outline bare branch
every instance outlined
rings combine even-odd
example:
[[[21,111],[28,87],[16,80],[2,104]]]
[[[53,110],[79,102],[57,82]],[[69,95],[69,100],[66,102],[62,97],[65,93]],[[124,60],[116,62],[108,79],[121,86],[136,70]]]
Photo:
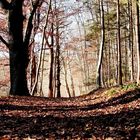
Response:
[[[41,1],[37,0],[33,6],[33,9],[31,13],[29,18],[27,27],[25,37],[24,43],[26,47],[28,47],[31,34],[33,27],[32,23],[33,19],[35,13],[37,8],[40,4],[39,2]],[[41,2],[42,4],[42,1]]]
[[[4,38],[0,35],[0,40],[5,46],[6,44],[6,46],[9,50],[9,45]]]

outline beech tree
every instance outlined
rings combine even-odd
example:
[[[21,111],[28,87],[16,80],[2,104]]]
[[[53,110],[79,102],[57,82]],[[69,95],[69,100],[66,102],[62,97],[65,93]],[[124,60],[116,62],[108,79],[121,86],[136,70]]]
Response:
[[[97,82],[97,86],[100,87],[101,87],[101,68],[103,56],[103,51],[105,40],[105,32],[104,17],[104,13],[103,0],[100,0],[100,5],[101,19],[101,40],[99,54],[99,58],[97,68],[97,78],[96,76],[97,80],[96,78]]]
[[[134,32],[133,34],[134,28],[134,16],[132,4],[132,0],[125,1],[121,0],[117,1],[105,0],[103,1],[104,9],[104,20],[105,34],[105,38],[102,57],[102,69],[100,74],[101,76],[101,80],[102,86],[109,86],[118,84],[120,85],[131,80],[133,82],[136,78],[137,65],[137,61],[133,61],[136,60],[136,49],[134,41]],[[93,3],[94,4],[90,5],[91,1],[86,1],[86,6],[88,3],[88,8],[95,7],[91,9],[94,14],[93,20],[92,18],[92,23],[89,24],[90,30],[88,31],[87,38],[93,45],[96,45],[98,50],[101,50],[101,43],[102,41],[100,36],[98,35],[101,35],[101,30],[100,30],[102,26],[101,21],[101,9],[100,5],[99,5],[101,1],[97,0],[98,1],[92,1]],[[99,59],[100,53],[97,53],[98,59],[99,60]],[[99,68],[99,64],[97,68],[98,70]],[[100,46],[99,44],[100,41]]]
[[[135,0],[135,15],[136,13],[135,20],[135,24],[136,36],[136,40],[137,54],[137,84],[139,84],[140,78],[140,30],[139,23],[140,25],[139,14],[140,9],[139,11],[139,7],[138,3],[139,5],[139,0]]]
[[[27,27],[25,32],[25,36],[23,36],[23,30],[25,30],[23,26],[23,21],[24,23],[25,17],[24,18],[23,13],[22,9],[24,0],[11,0],[10,2],[6,0],[1,0],[0,2],[1,6],[3,9],[8,10],[9,14],[8,15],[9,31],[8,42],[7,42],[1,37],[0,36],[0,40],[7,46],[9,50],[10,68],[10,80],[11,84],[10,89],[10,95],[28,96],[30,95],[29,92],[27,84],[26,70],[29,62],[29,44],[32,30],[33,26],[32,23],[34,15],[38,6],[40,6],[42,2],[41,0],[37,0],[33,3],[33,7],[28,20]]]
[[[118,53],[118,85],[122,85],[122,69],[121,54],[121,44],[120,29],[120,2],[121,1],[117,0],[117,47],[118,51],[117,49]]]

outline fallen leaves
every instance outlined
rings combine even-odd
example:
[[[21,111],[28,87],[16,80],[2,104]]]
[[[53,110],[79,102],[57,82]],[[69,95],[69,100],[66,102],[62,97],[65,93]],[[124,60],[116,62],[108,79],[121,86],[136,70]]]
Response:
[[[121,93],[120,93],[111,97],[107,97],[103,90],[101,91],[97,91],[93,94],[88,94],[90,95],[80,97],[67,99],[67,98],[54,99],[37,97],[0,97],[0,139],[6,140],[6,138],[27,139],[38,139],[42,140],[47,138],[58,139],[93,139],[110,140],[133,139],[140,139],[140,94],[139,89]]]

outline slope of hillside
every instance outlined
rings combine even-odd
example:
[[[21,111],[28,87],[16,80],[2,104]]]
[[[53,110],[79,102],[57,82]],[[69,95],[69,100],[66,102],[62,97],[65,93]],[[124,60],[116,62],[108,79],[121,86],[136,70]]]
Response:
[[[72,98],[63,98],[55,99],[36,97],[0,97],[0,139],[6,140],[11,139],[38,139],[42,140],[47,138],[56,139],[81,139],[106,140],[122,140],[120,139],[129,140],[136,140],[140,139],[140,89],[136,89],[130,90],[120,91],[117,89],[112,89],[108,90],[104,89],[101,89],[80,97]]]

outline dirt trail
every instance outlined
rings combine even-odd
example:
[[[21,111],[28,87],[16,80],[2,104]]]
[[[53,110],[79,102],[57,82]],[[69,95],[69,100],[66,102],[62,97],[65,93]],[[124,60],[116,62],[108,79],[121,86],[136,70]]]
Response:
[[[89,139],[94,140],[98,139],[102,140],[106,139],[121,140],[140,140],[140,91],[139,89],[122,92],[115,94],[111,96],[107,96],[106,92],[102,89],[88,95],[75,98],[65,98],[53,99],[37,97],[0,97],[0,139],[6,140],[11,139],[29,139],[29,138],[42,140],[47,138],[54,139]]]

